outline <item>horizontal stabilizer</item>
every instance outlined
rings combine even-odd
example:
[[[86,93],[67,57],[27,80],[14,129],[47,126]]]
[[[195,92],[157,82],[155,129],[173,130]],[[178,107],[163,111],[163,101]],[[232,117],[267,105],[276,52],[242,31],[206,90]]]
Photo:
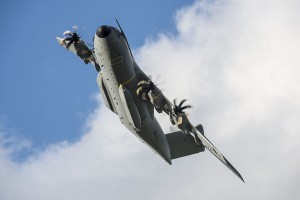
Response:
[[[169,144],[171,155],[171,159],[174,159],[198,153],[204,151],[204,146],[200,145],[196,143],[194,137],[189,134],[184,134],[183,132],[179,131],[171,133],[167,134],[166,133],[167,140]]]

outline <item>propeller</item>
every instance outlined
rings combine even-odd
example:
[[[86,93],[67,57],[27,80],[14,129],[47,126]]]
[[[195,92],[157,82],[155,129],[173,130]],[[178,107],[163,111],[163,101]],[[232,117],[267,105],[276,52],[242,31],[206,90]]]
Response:
[[[69,49],[69,48],[72,43],[76,44],[80,39],[79,33],[78,35],[77,33],[78,28],[77,26],[73,26],[72,29],[75,31],[71,32],[70,30],[65,31],[63,34],[63,35],[67,35],[69,37],[66,37],[65,41],[69,41],[68,42],[66,45],[67,49]]]
[[[89,31],[88,27],[84,26],[82,26],[79,34],[80,35],[80,39],[84,41],[84,42],[87,46],[89,49],[93,49],[94,47],[93,43],[89,42],[89,39],[94,37]]]
[[[140,81],[137,85],[138,89],[137,90],[137,95],[141,94],[142,93],[148,94],[151,91],[155,90],[155,87],[159,84],[161,83],[157,83],[159,77],[158,77],[153,81],[152,82],[152,77],[153,76],[149,75],[148,81],[144,80]]]
[[[142,93],[148,94],[151,90],[154,90],[155,86],[155,85],[151,80],[150,78],[148,81],[144,80],[141,81],[137,84],[138,88],[136,92],[137,92],[137,95],[140,95]]]
[[[176,103],[176,99],[173,100],[174,106],[173,110],[175,114],[176,115],[185,113],[183,111],[183,110],[188,108],[192,108],[192,107],[191,105],[187,105],[183,106],[184,102],[188,100],[186,99],[182,100],[179,104],[178,106]]]

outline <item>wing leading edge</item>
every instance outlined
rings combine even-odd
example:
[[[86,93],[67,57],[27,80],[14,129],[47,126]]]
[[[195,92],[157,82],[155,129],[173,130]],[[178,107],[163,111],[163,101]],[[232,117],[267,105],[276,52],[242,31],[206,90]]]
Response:
[[[215,146],[205,137],[202,125],[200,123],[199,125],[195,127],[191,124],[190,124],[192,128],[191,132],[201,141],[201,144],[197,144],[194,137],[190,134],[185,134],[181,131],[177,131],[172,133],[166,134],[167,139],[170,147],[171,155],[171,159],[174,159],[194,154],[201,152],[203,152],[205,148],[207,149],[216,157],[228,168],[239,178],[244,182],[245,182],[243,178],[240,174],[232,165]]]
[[[237,176],[244,182],[245,182],[244,180],[240,174],[231,164],[222,154],[210,141],[195,128],[194,129],[193,127],[192,132],[197,135],[201,142],[206,148],[207,149],[216,157],[227,167]]]
[[[138,86],[144,87],[152,91],[147,93],[151,102],[155,108],[158,113],[164,112],[169,115],[171,121],[174,126],[176,124],[181,131],[172,133],[166,135],[170,147],[171,153],[172,159],[181,157],[197,153],[204,150],[200,150],[202,145],[206,148],[225,165],[236,175],[244,182],[245,182],[240,174],[222,154],[204,135],[203,129],[202,125],[199,125],[195,128],[190,122],[186,114],[183,111],[180,116],[182,121],[177,120],[177,124],[173,118],[179,117],[174,112],[174,107],[177,105],[173,105],[153,83],[148,77],[142,77],[146,79],[139,82]],[[191,137],[187,136],[181,136],[178,134],[190,134],[195,140],[195,142],[191,140]],[[137,95],[143,92],[138,92],[137,90]],[[197,145],[201,142],[200,146]],[[173,157],[172,155],[173,151]]]

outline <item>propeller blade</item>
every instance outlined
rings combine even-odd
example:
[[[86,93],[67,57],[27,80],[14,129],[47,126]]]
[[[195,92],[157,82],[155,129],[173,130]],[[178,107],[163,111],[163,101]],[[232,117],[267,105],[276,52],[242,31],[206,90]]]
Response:
[[[142,87],[141,85],[137,90],[136,92],[138,96],[140,93],[141,93],[143,88]]]
[[[72,33],[70,32],[72,31],[68,30],[64,32],[63,35],[70,35]]]
[[[151,91],[155,89],[155,87],[154,83],[150,80],[146,81],[147,80],[143,80],[139,82],[138,82],[137,86],[138,88],[137,92],[139,93],[142,92],[147,94]]]
[[[79,30],[78,29],[78,26],[74,26],[71,28],[75,31]]]
[[[183,99],[185,100],[182,100],[178,106],[181,107],[183,104],[187,99]]]
[[[148,81],[143,80],[141,81],[136,85],[138,86],[142,86],[148,83],[146,82]]]
[[[71,44],[71,42],[70,42],[66,44],[66,47],[68,50]]]
[[[187,106],[180,107],[181,111],[187,108],[192,108],[192,106],[190,105],[185,105]]]

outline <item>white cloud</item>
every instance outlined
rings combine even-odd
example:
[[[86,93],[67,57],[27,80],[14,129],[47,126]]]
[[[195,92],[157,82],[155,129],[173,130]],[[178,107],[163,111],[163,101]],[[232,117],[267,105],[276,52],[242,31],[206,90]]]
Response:
[[[245,177],[246,184],[242,184],[238,179],[208,152],[176,160],[170,167],[118,123],[118,118],[103,107],[99,107],[91,116],[87,123],[87,130],[81,140],[74,144],[65,142],[48,147],[45,151],[37,153],[21,164],[11,160],[10,152],[14,151],[14,146],[0,145],[0,199],[10,200],[23,199],[144,199],[201,199],[270,199],[297,198],[297,188],[300,183],[299,133],[300,81],[298,77],[300,73],[300,59],[298,55],[300,51],[299,28],[300,15],[297,9],[298,1],[201,1],[179,10],[175,17],[178,32],[174,34],[170,33],[162,33],[154,39],[148,39],[144,46],[137,51],[136,57],[141,68],[154,76],[160,74],[165,83],[161,87],[169,98],[187,98],[194,107],[190,112],[190,118],[195,123],[203,123],[207,135],[241,173]],[[168,130],[169,124],[165,118],[163,122],[164,129]],[[159,119],[167,117],[159,115]]]

